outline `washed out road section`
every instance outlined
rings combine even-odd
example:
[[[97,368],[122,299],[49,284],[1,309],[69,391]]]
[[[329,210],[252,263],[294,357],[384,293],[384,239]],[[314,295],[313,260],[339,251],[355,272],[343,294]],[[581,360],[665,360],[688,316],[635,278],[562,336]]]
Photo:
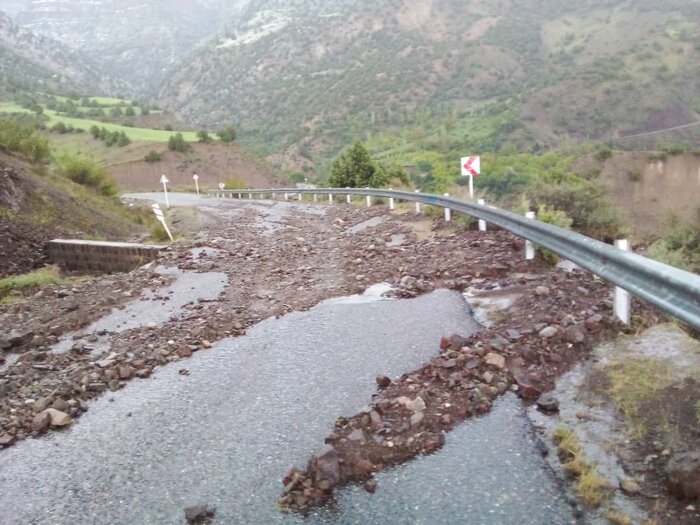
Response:
[[[433,355],[441,335],[458,332],[466,335],[476,327],[460,294],[443,290],[409,301],[379,301],[362,304],[323,304],[311,310],[265,321],[250,329],[246,336],[221,341],[211,351],[196,353],[191,359],[161,368],[147,381],[132,382],[123,390],[100,398],[71,430],[23,442],[0,455],[0,522],[8,524],[48,523],[61,524],[181,523],[184,508],[201,502],[216,506],[220,523],[281,523],[291,520],[275,508],[282,477],[291,464],[303,465],[311,451],[319,447],[338,416],[354,414],[368,403],[376,389],[374,378],[381,373],[394,377],[421,364]],[[185,366],[190,375],[178,374]]]

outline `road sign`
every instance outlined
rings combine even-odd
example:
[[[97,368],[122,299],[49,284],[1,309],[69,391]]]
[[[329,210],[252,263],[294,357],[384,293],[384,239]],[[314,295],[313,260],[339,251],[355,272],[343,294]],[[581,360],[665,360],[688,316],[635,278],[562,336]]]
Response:
[[[163,174],[160,180],[160,182],[163,186],[165,199],[166,206],[169,210],[169,202],[167,190],[167,184],[169,181],[165,175]]]
[[[224,190],[225,188],[225,184],[223,183],[219,183],[219,185],[218,185],[220,190]]]
[[[474,190],[473,177],[480,174],[480,156],[472,156],[468,157],[461,157],[461,172],[462,176],[469,176],[469,183],[470,197],[473,201],[474,197]]]
[[[194,174],[193,177],[194,183],[195,181],[196,191],[199,196],[200,193],[198,184],[199,176],[196,174]]]
[[[471,156],[469,157],[463,157],[461,160],[461,166],[462,176],[476,176],[480,174],[480,156]]]
[[[166,223],[164,214],[160,207],[158,203],[153,203],[152,208],[157,219],[163,226],[172,243],[174,241],[173,237]]]

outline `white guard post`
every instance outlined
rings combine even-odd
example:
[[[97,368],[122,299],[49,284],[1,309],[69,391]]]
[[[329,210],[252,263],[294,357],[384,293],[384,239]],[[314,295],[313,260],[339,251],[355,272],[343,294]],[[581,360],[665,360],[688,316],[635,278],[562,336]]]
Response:
[[[421,213],[421,204],[420,202],[416,202],[415,205],[417,215]],[[418,189],[414,191],[416,194],[420,193],[420,191]]]
[[[201,194],[200,193],[199,187],[198,183],[199,177],[197,174],[193,174],[193,179],[195,183],[196,191],[197,195]]]
[[[371,207],[372,202],[371,200],[371,196],[369,195],[366,196],[367,207]],[[370,188],[368,187],[365,189],[369,190]]]
[[[163,174],[160,180],[160,182],[163,186],[165,200],[166,206],[169,210],[169,201],[167,188],[167,184],[169,181],[165,175],[166,174]]]
[[[525,245],[525,260],[533,260],[535,257],[535,246],[533,242],[529,240],[526,240]],[[535,220],[536,216],[536,213],[532,211],[526,212],[526,218]]]
[[[392,211],[395,209],[395,201],[393,197],[390,197],[389,200],[389,206]],[[390,191],[393,191],[392,187],[391,189],[390,187]]]
[[[478,225],[479,223],[479,231],[483,231],[482,232],[487,230],[487,226],[486,221],[480,219]],[[483,199],[479,199],[478,202],[479,205],[485,205],[485,200]]]
[[[614,316],[626,325],[630,325],[631,309],[630,305],[631,299],[629,292],[617,286],[614,291]],[[615,247],[623,251],[629,251],[629,241],[626,239],[615,241]]]
[[[331,193],[329,193],[329,203],[333,204],[333,194]]]
[[[451,220],[451,211],[450,209],[446,207],[445,210],[445,220],[446,222],[450,222]],[[444,193],[445,198],[446,197],[449,197],[449,193]]]
[[[166,223],[164,215],[158,203],[153,203],[152,208],[157,219],[163,226],[172,243],[174,241],[173,237]]]
[[[349,194],[346,195],[346,200],[347,204],[351,204],[351,195]],[[349,189],[347,186],[346,189]]]

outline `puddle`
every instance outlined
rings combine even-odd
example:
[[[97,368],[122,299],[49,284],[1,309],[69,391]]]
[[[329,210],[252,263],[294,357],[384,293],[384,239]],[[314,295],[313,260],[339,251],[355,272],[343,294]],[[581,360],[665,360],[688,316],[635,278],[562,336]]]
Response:
[[[353,235],[360,232],[365,230],[371,227],[379,226],[383,221],[383,217],[374,217],[347,229],[347,234]]]
[[[472,309],[474,318],[484,327],[488,327],[494,324],[494,318],[498,313],[509,309],[522,295],[514,291],[504,290],[497,288],[493,290],[487,290],[477,289],[470,287],[463,294],[466,300]]]
[[[389,300],[393,300],[385,295],[392,291],[392,286],[388,283],[379,283],[370,287],[361,294],[354,295],[340,298],[326,300],[320,304],[331,305],[364,304],[378,301]]]
[[[180,315],[187,304],[199,301],[211,301],[216,299],[226,286],[228,279],[224,273],[200,273],[184,271],[174,268],[159,267],[155,270],[158,274],[176,277],[170,285],[155,290],[149,289],[143,290],[139,298],[128,303],[122,308],[115,308],[111,313],[79,331],[64,335],[59,342],[52,347],[52,352],[66,352],[81,338],[93,335],[98,339],[85,344],[97,350],[102,350],[107,344],[110,333],[118,333],[141,327],[162,325],[172,318]]]

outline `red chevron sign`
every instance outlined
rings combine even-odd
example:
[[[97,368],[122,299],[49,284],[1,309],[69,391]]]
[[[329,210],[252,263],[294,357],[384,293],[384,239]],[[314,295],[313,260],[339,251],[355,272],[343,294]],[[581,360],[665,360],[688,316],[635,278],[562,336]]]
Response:
[[[472,156],[470,157],[463,157],[461,160],[462,176],[475,176],[480,174],[480,157],[476,156]]]

